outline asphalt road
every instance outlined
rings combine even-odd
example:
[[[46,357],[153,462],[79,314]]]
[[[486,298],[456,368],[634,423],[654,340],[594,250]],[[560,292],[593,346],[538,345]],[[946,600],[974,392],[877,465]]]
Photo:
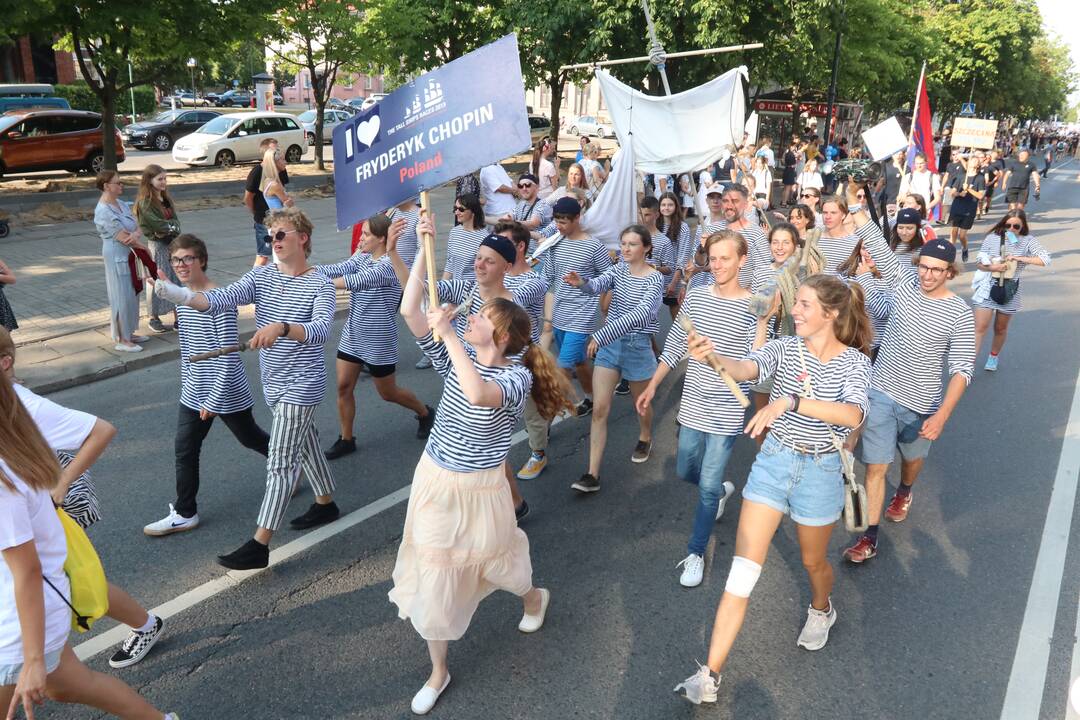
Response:
[[[1077,163],[1051,173],[1034,208],[1033,231],[1055,256],[1053,270],[1030,269],[1024,280],[1025,308],[1015,321],[997,374],[981,370],[930,455],[907,523],[883,526],[879,557],[862,567],[844,567],[838,557],[850,538],[839,529],[832,540],[839,618],[826,649],[811,654],[794,646],[810,597],[791,523],[777,535],[714,706],[696,709],[670,692],[706,655],[709,628],[729,567],[740,500],[734,499],[715,532],[703,586],[687,591],[676,582],[694,510],[695,492],[674,477],[676,383],[669,381],[658,396],[654,456],[643,466],[628,462],[637,431],[628,398],[616,398],[599,494],[582,498],[568,488],[587,464],[588,420],[567,420],[553,428],[552,463],[540,479],[522,486],[533,512],[523,525],[531,544],[536,584],[553,590],[546,627],[531,637],[516,632],[521,603],[502,593],[484,600],[465,638],[451,645],[452,684],[432,714],[444,718],[968,718],[1062,718],[1074,646],[1080,579],[1079,534],[1060,523],[1042,540],[1053,485],[1076,486],[1077,466],[1057,472],[1080,363],[1080,258],[1072,231],[1079,216]],[[142,664],[117,673],[161,707],[189,718],[404,718],[429,669],[425,646],[386,598],[405,510],[403,501],[168,619],[162,641]],[[204,445],[199,530],[157,540],[142,535],[141,526],[162,516],[172,496],[172,451],[178,371],[171,363],[59,393],[55,400],[108,418],[121,434],[94,471],[106,518],[90,531],[112,580],[152,607],[225,574],[212,560],[249,537],[264,481],[263,464],[219,426]],[[422,448],[409,412],[380,402],[369,379],[357,387],[359,452],[333,463],[341,509],[350,513],[407,486]],[[1048,657],[1017,651],[1037,555],[1067,548],[1059,592],[1034,620],[1053,618]],[[1001,715],[1013,664],[1044,679],[1040,713],[1030,701],[1026,713]],[[436,375],[411,368],[419,351],[404,342],[400,379],[431,405],[439,395]],[[728,477],[741,488],[753,457],[753,442],[742,437],[729,466]],[[317,417],[324,447],[337,435],[332,384]],[[83,710],[52,706],[41,717],[99,717]],[[312,498],[308,489],[290,507],[290,517],[303,511]],[[969,296],[970,273],[955,281],[954,290]],[[515,467],[528,455],[523,441],[511,451]],[[286,529],[275,538],[276,548],[301,536]],[[255,416],[268,428],[267,409],[258,401]],[[258,373],[251,355],[244,357],[254,385]],[[90,663],[109,673],[104,653]]]

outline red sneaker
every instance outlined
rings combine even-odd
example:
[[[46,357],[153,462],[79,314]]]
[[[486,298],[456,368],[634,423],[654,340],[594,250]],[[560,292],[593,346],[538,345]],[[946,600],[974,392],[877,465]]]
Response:
[[[842,557],[852,563],[860,564],[876,556],[876,547],[867,536],[861,536],[854,546],[845,549]]]
[[[912,500],[912,495],[910,492],[905,498],[895,494],[885,512],[886,519],[898,523],[906,520]]]

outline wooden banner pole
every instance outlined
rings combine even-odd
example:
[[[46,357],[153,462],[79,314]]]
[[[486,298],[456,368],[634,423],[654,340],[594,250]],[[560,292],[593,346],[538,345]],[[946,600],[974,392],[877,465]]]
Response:
[[[422,239],[426,264],[426,272],[428,288],[429,307],[433,308],[438,305],[438,295],[437,282],[435,274],[435,246],[434,237],[428,233],[422,233]],[[420,202],[422,213],[430,219],[432,217],[431,213],[429,193],[425,190],[420,192]],[[438,334],[433,332],[433,339],[437,342],[441,341]]]

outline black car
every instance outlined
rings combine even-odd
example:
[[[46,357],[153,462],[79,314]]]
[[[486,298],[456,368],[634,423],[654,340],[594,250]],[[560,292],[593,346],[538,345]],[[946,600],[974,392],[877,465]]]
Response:
[[[122,129],[121,134],[124,144],[133,147],[168,151],[177,140],[193,132],[206,123],[220,115],[217,111],[204,110],[178,109],[163,112],[151,119],[128,125]]]

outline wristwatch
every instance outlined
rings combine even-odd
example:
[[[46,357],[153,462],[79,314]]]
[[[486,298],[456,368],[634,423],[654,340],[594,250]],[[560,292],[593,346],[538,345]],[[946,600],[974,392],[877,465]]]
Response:
[[[284,337],[288,336],[291,328],[289,323],[285,322],[281,322],[283,329],[282,333],[281,333],[280,337]]]

